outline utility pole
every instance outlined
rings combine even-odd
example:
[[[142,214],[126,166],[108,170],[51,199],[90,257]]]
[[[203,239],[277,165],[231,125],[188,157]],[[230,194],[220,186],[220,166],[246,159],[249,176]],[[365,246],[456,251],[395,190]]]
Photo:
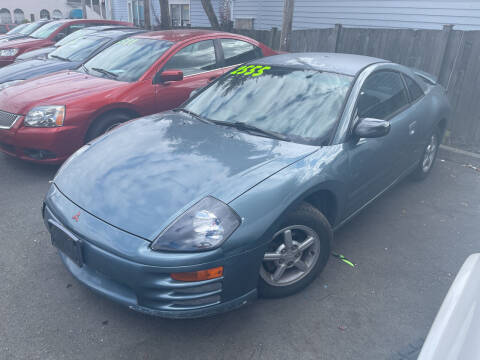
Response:
[[[150,9],[150,0],[145,0],[144,3],[144,13],[145,29],[151,30],[151,26]]]
[[[85,20],[87,18],[86,9],[86,0],[81,0],[82,11],[82,15]]]
[[[284,0],[283,18],[281,35],[280,38],[280,50],[285,51],[289,48],[292,29],[293,16],[294,6],[294,0]]]
[[[162,29],[166,29],[170,27],[171,26],[170,13],[169,8],[169,4],[168,0],[159,0],[160,4],[161,16],[161,27]]]

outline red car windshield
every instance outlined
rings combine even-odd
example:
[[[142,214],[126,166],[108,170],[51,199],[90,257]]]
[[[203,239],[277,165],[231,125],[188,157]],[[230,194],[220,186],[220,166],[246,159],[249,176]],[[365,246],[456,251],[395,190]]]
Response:
[[[41,27],[37,30],[33,32],[30,36],[39,39],[45,39],[47,38],[54,32],[63,25],[64,25],[64,22],[51,22]]]
[[[174,44],[171,42],[161,40],[142,38],[127,38],[109,47],[85,63],[81,69],[91,75],[104,77],[116,80],[130,82],[138,80],[152,64],[156,62],[165,51]]]

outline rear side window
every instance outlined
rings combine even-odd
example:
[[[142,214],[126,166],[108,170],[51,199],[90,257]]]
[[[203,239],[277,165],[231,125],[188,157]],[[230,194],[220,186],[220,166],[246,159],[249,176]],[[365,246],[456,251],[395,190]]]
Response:
[[[86,24],[84,23],[77,23],[69,26],[65,29],[64,28],[64,33],[68,35],[69,34],[71,34],[78,30],[85,28]]]
[[[400,109],[408,104],[408,100],[406,90],[400,74],[392,71],[379,71],[369,76],[363,85],[358,99],[357,108],[357,113],[360,118],[366,118],[387,119]]]
[[[212,40],[205,40],[187,46],[182,49],[172,56],[165,66],[163,70],[174,69],[183,71],[184,75],[191,75],[215,69],[217,65],[214,44]]]
[[[421,88],[413,79],[406,75],[404,75],[405,80],[410,96],[412,102],[413,102],[420,98],[424,95],[423,91]]]
[[[240,40],[232,39],[220,39],[224,55],[224,66],[230,66],[239,64],[243,63],[259,58],[263,56],[261,49],[249,43]]]
[[[0,34],[3,34],[7,32],[7,30],[8,30],[6,25],[1,25],[0,23]]]

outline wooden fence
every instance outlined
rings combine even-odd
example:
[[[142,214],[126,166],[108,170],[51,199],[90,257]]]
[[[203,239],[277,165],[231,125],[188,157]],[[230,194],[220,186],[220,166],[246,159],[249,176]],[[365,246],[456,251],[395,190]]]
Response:
[[[453,30],[452,25],[444,26],[443,30],[382,29],[374,28],[347,28],[337,25],[333,28],[302,30],[293,31],[288,48],[289,52],[337,52],[367,55],[389,60],[428,72],[438,77],[439,81],[447,90],[453,109],[453,115],[449,124],[445,143],[453,145],[467,146],[480,145],[480,31],[463,31]],[[279,49],[280,31],[274,27],[272,30],[232,30],[256,39],[270,46],[275,49]]]

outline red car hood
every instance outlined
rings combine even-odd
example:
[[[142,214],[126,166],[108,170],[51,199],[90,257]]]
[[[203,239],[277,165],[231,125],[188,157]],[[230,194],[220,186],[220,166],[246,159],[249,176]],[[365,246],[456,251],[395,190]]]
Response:
[[[20,49],[21,53],[23,49],[28,48],[37,48],[41,47],[46,46],[53,43],[51,41],[47,39],[42,39],[30,38],[26,37],[28,38],[21,38],[16,40],[5,42],[0,43],[0,49],[16,48]]]
[[[128,86],[128,83],[97,77],[92,76],[82,73],[71,71],[63,71],[23,82],[0,91],[0,110],[6,111],[12,113],[25,115],[33,106],[46,105],[64,105],[75,99],[85,96],[112,90],[118,88]]]

